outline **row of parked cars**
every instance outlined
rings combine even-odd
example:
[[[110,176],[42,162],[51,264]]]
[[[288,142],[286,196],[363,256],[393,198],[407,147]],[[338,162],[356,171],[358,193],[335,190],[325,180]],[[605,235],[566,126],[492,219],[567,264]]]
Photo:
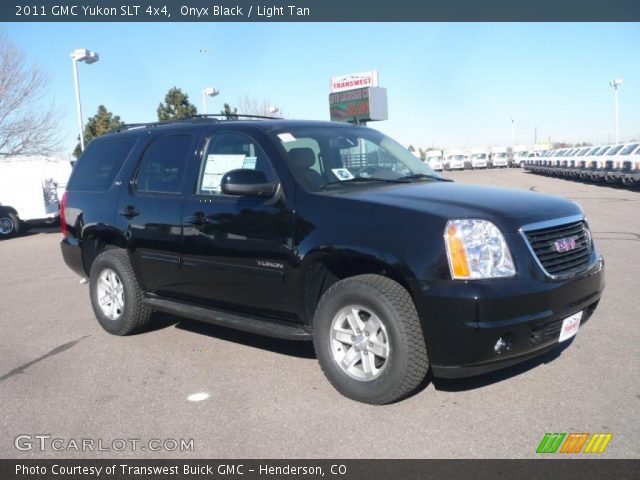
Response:
[[[524,169],[534,173],[588,181],[614,183],[621,183],[628,186],[635,186],[640,185],[640,142],[572,148],[565,148],[532,153],[525,161]]]
[[[490,148],[475,148],[468,151],[460,149],[454,149],[446,151],[440,150],[430,150],[426,152],[425,161],[434,171],[496,168],[521,167],[529,155],[529,150],[525,147],[514,149],[513,155],[510,155],[507,147],[501,146]]]

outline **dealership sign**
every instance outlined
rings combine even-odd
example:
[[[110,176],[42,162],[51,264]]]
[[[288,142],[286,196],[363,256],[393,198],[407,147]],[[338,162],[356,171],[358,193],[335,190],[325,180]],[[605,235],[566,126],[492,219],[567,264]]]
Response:
[[[388,119],[386,88],[377,87],[367,87],[352,90],[329,93],[330,115],[331,121],[339,121],[353,123],[358,123],[379,120],[384,120]]]
[[[331,77],[330,92],[333,93],[340,92],[367,87],[378,87],[378,73],[376,69],[371,71],[350,74],[339,76]]]

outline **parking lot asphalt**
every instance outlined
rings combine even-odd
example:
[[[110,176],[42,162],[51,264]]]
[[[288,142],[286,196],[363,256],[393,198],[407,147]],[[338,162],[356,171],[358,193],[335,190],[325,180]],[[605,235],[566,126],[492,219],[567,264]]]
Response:
[[[520,366],[479,377],[455,380],[431,380],[419,393],[399,403],[381,407],[360,404],[340,396],[323,377],[311,344],[275,340],[163,315],[155,316],[151,331],[130,337],[113,337],[102,330],[93,316],[87,288],[63,263],[58,248],[60,233],[41,229],[24,237],[0,241],[0,458],[113,458],[117,457],[218,458],[531,458],[546,432],[611,432],[614,436],[602,458],[640,458],[640,284],[637,265],[640,258],[640,192],[543,177],[512,169],[445,173],[456,181],[511,187],[565,196],[580,203],[588,216],[597,247],[605,258],[607,288],[597,311],[569,347]],[[116,447],[114,439],[137,439],[144,448],[150,439],[193,439],[193,451],[79,451],[69,441],[83,439],[101,440],[103,448]],[[16,450],[13,440],[20,435],[42,435],[63,438],[62,451],[40,451],[36,440],[33,450]],[[203,401],[189,401],[190,395],[208,394]]]

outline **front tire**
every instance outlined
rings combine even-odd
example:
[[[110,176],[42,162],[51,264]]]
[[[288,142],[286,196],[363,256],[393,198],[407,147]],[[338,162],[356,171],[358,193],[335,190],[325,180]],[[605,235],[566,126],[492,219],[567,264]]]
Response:
[[[413,302],[408,292],[397,282],[382,276],[367,274],[341,280],[327,290],[319,302],[314,319],[314,347],[323,372],[333,386],[343,395],[354,400],[372,404],[385,404],[394,402],[412,393],[423,381],[428,370],[428,362],[424,334]]]
[[[143,330],[148,323],[152,310],[144,303],[143,292],[134,273],[127,251],[119,248],[105,251],[98,256],[93,263],[90,274],[90,293],[92,306],[96,317],[101,326],[109,333],[120,336],[129,335]]]

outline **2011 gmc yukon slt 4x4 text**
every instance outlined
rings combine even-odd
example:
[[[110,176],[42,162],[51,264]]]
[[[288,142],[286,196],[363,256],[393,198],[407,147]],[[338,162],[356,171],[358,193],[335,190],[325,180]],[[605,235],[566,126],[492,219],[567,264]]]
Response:
[[[164,123],[125,127],[92,141],[79,160],[69,182],[62,208],[62,254],[68,266],[89,280],[91,303],[102,328],[115,335],[127,335],[144,328],[154,310],[285,339],[312,340],[322,369],[335,388],[352,399],[375,404],[391,403],[413,392],[431,368],[435,376],[456,377],[486,372],[534,357],[571,338],[594,311],[604,288],[603,260],[596,250],[582,209],[575,202],[531,192],[455,184],[436,173],[396,142],[370,128],[323,122],[277,120],[193,118]]]

